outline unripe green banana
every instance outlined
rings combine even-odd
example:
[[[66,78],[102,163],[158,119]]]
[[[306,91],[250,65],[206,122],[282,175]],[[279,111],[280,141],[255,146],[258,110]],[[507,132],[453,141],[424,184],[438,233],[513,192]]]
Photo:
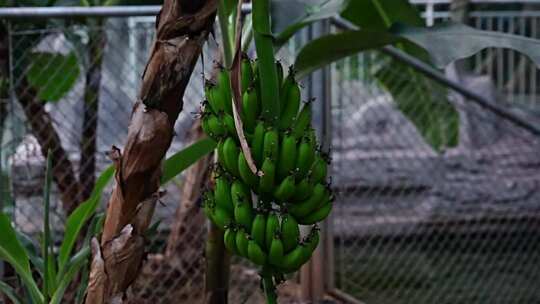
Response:
[[[286,87],[290,90],[286,93],[286,100],[282,103],[285,107],[282,112],[280,119],[280,125],[279,123],[280,130],[284,130],[292,128],[294,122],[297,116],[299,108],[301,98],[301,94],[300,87],[296,83],[292,85]]]
[[[313,187],[313,191],[311,195],[308,199],[298,203],[293,204],[289,204],[287,211],[297,218],[302,218],[307,216],[313,211],[317,209],[328,194],[327,195],[327,190],[325,186],[321,184],[318,184]]]
[[[278,86],[280,89],[283,82],[283,68],[280,62],[281,61],[276,61],[276,67],[278,82]]]
[[[247,202],[241,201],[237,201],[237,202],[234,208],[234,218],[237,224],[238,225],[244,228],[246,232],[247,232],[251,231],[254,215],[253,209],[251,205]]]
[[[296,247],[299,241],[300,235],[299,225],[294,217],[290,214],[286,214],[283,218],[281,224],[281,233],[284,249],[285,252],[289,252],[295,247]]]
[[[222,96],[218,96],[217,87],[213,84],[212,83],[207,81],[205,84],[205,95],[209,105],[213,113],[217,115],[223,112],[224,110],[224,106],[222,98]]]
[[[296,179],[300,181],[301,180],[308,175],[310,169],[312,165],[314,160],[314,156],[315,152],[311,143],[308,139],[304,138],[300,144],[298,149],[296,161]]]
[[[306,102],[308,103],[305,103],[302,109],[298,115],[295,122],[292,133],[297,139],[299,139],[303,136],[304,136],[306,130],[310,124],[311,120],[311,102]]]
[[[283,243],[281,239],[277,233],[272,240],[271,243],[269,250],[268,258],[268,262],[273,265],[275,266],[279,266],[283,264],[284,256],[284,248]]]
[[[310,214],[305,217],[301,218],[298,219],[298,222],[303,225],[310,225],[314,224],[323,220],[328,216],[332,209],[333,205],[333,204],[329,199],[324,205],[314,212]]]
[[[216,115],[209,115],[208,120],[207,122],[209,131],[208,135],[213,138],[219,138],[225,135],[226,134],[226,130],[223,124]]]
[[[232,202],[231,196],[231,192],[230,188],[231,186],[224,176],[220,176],[215,179],[216,183],[215,188],[215,193],[214,197],[215,197],[216,206],[225,210],[230,214],[233,214],[234,210],[234,206]]]
[[[243,125],[247,132],[253,132],[256,125],[256,120],[258,119],[260,112],[260,107],[256,89],[251,87],[243,94],[242,107],[242,111]]]
[[[270,248],[272,242],[276,234],[280,232],[280,225],[278,216],[274,213],[272,212],[268,214],[266,224],[265,236],[266,248]]]
[[[306,178],[302,180],[296,185],[295,191],[293,195],[291,200],[296,202],[301,201],[308,199],[313,192],[313,186],[307,178]]]
[[[223,117],[223,124],[225,125],[228,135],[234,138],[238,138],[236,131],[236,129],[233,117],[231,115],[225,114]]]
[[[249,58],[246,54],[242,54],[241,67],[241,79],[242,93],[244,93],[251,85],[251,83],[253,79],[253,73],[251,65],[251,62]]]
[[[281,107],[280,105],[281,113],[282,114],[283,114],[285,110],[286,106],[288,102],[288,95],[292,85],[296,85],[296,81],[294,76],[294,72],[292,68],[293,67],[291,67],[288,74],[283,83],[281,86],[280,93],[280,99]],[[295,113],[295,119],[296,117],[296,113]]]
[[[263,149],[264,143],[265,129],[263,121],[259,121],[256,126],[254,131],[253,138],[251,145],[252,155],[257,165],[257,166],[261,166],[264,159],[263,156]]]
[[[244,257],[248,257],[248,244],[249,242],[247,233],[245,232],[243,228],[239,228],[237,231],[235,238],[236,240],[236,247],[239,254],[239,255]]]
[[[274,191],[274,197],[280,202],[284,202],[288,200],[291,197],[295,190],[295,178],[291,175],[286,177]]]
[[[214,139],[213,134],[212,135],[210,134],[211,132],[208,121],[210,113],[204,112],[203,113],[201,117],[201,126],[204,132],[205,133]]]
[[[235,228],[229,227],[225,230],[224,237],[224,242],[225,246],[229,251],[230,252],[234,254],[238,254],[238,252],[236,246],[236,232]]]
[[[320,155],[316,155],[318,156],[315,156],[315,160],[312,166],[311,171],[309,178],[312,183],[319,183],[325,180],[327,173],[327,163]]]
[[[257,189],[259,184],[259,180],[257,176],[252,172],[242,151],[239,153],[238,162],[238,168],[239,174],[241,178],[250,188],[255,190]]]
[[[219,228],[223,230],[227,227],[232,223],[232,217],[230,213],[222,208],[218,207],[213,208],[213,213],[212,217],[214,221],[214,222]]]
[[[252,199],[250,189],[242,182],[238,180],[235,180],[231,185],[231,196],[234,207],[235,206],[239,203],[246,203],[250,205],[251,207],[252,203]]]
[[[219,140],[217,147],[218,161],[218,163],[223,167],[221,168],[226,168],[225,162],[224,159],[223,150],[223,146],[224,140],[223,139]]]
[[[305,254],[306,249],[304,245],[302,244],[298,244],[295,248],[284,256],[283,262],[281,265],[281,267],[287,270],[291,271],[295,271],[299,269],[302,265],[305,258],[306,252]]]
[[[253,222],[251,230],[251,236],[253,240],[257,242],[257,243],[261,248],[265,248],[266,246],[265,238],[266,234],[266,214],[264,213],[257,213],[253,221]]]
[[[276,130],[271,129],[266,132],[264,138],[263,153],[263,157],[269,158],[276,163],[278,155],[279,151],[279,136]]]
[[[270,193],[273,191],[274,187],[275,171],[275,167],[274,163],[270,158],[266,158],[263,163],[261,168],[264,175],[260,177],[259,190],[259,192],[264,193]]]
[[[279,160],[277,168],[277,176],[278,180],[282,180],[287,176],[295,169],[296,161],[297,149],[296,138],[289,134],[285,134],[282,139],[281,143],[280,148]]]
[[[223,145],[223,153],[225,165],[226,169],[232,174],[237,177],[239,176],[238,165],[239,148],[237,147],[236,143],[233,138],[229,137],[225,141]]]
[[[218,88],[217,94],[220,95],[223,101],[225,113],[232,115],[232,94],[230,84],[230,79],[229,74],[227,70],[223,68],[218,72],[217,81],[217,90]]]
[[[252,240],[249,240],[248,245],[248,258],[254,263],[262,266],[266,264],[267,257],[266,255],[256,241]]]

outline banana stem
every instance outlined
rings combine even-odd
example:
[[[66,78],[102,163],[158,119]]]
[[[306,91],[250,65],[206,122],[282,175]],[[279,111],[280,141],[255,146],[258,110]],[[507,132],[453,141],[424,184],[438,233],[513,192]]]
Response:
[[[262,278],[264,291],[266,295],[267,300],[267,304],[277,304],[277,296],[275,287],[273,281],[271,272],[267,270],[263,270]]]
[[[276,125],[280,114],[279,93],[279,88],[277,74],[277,70],[274,57],[273,39],[271,33],[269,4],[269,0],[255,0],[252,2],[253,10],[253,15],[252,19],[255,44],[258,57],[259,75],[261,87],[262,113],[264,119],[271,124]]]
[[[222,37],[223,47],[223,56],[224,62],[226,67],[229,68],[232,62],[233,46],[232,42],[228,16],[227,16],[225,8],[224,0],[219,0],[218,15],[218,19],[221,33]]]

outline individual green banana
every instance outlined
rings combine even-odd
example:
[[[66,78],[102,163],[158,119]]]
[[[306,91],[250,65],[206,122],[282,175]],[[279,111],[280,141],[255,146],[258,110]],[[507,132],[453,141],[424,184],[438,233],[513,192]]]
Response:
[[[295,168],[296,163],[297,145],[297,141],[295,137],[290,134],[285,134],[282,139],[280,147],[279,160],[277,167],[277,176],[278,180],[282,180],[292,172]]]
[[[243,125],[247,132],[253,132],[256,125],[256,120],[258,119],[260,112],[260,108],[259,101],[257,97],[257,91],[253,87],[249,87],[243,95],[242,102],[242,113]]]
[[[252,239],[256,241],[258,245],[262,248],[265,248],[266,246],[265,238],[266,234],[266,214],[261,212],[257,213],[253,221],[251,231],[251,235]]]
[[[238,137],[236,131],[236,129],[233,117],[231,115],[225,114],[223,117],[223,123],[229,136],[236,138]]]
[[[255,240],[249,240],[248,243],[248,258],[254,263],[261,266],[266,264],[267,257],[266,255],[261,248],[257,243]]]
[[[259,121],[256,126],[254,131],[252,143],[251,141],[251,149],[253,158],[257,165],[257,166],[261,166],[264,159],[263,156],[263,148],[264,144],[265,130],[264,123],[261,121]]]
[[[333,205],[333,204],[329,199],[324,205],[314,212],[310,214],[305,217],[301,218],[298,219],[298,222],[303,225],[309,225],[314,224],[323,220],[328,216],[332,209]]]
[[[311,102],[306,102],[297,117],[295,123],[293,127],[292,134],[298,139],[299,139],[304,135],[306,130],[310,124],[311,120]]]
[[[222,97],[217,95],[218,94],[216,85],[208,81],[205,84],[205,96],[212,111],[215,115],[222,113],[224,110],[224,106],[223,102]]]
[[[322,204],[322,200],[329,197],[327,190],[325,186],[321,184],[318,184],[313,187],[313,191],[311,195],[308,199],[298,203],[293,204],[289,204],[287,211],[297,218],[302,218],[307,216],[316,209]]]
[[[234,210],[234,206],[232,202],[231,196],[231,192],[230,188],[231,186],[225,177],[220,176],[215,179],[216,183],[215,188],[215,193],[214,197],[215,197],[216,206],[225,210],[230,214],[233,214]]]
[[[302,244],[298,244],[295,248],[284,256],[283,261],[281,265],[282,268],[287,270],[290,271],[295,271],[299,269],[302,265],[306,255],[306,249],[304,245]]]
[[[264,193],[270,193],[273,191],[274,187],[275,171],[275,167],[274,163],[270,158],[266,158],[263,163],[261,168],[263,173],[263,174],[260,178],[259,188],[259,192]]]
[[[273,129],[271,129],[266,132],[264,137],[263,152],[263,157],[269,158],[276,163],[278,155],[279,151],[279,136],[277,131]]]
[[[294,193],[291,199],[293,201],[297,202],[306,200],[313,192],[313,186],[307,178],[305,178],[300,181],[296,186]]]
[[[278,216],[274,213],[272,212],[268,214],[266,223],[265,238],[266,248],[270,248],[272,242],[276,234],[279,233],[280,229],[280,225]]]
[[[218,72],[217,81],[217,90],[218,88],[217,94],[220,95],[223,101],[225,113],[232,115],[232,94],[230,84],[230,79],[228,71],[223,68]]]
[[[283,68],[280,61],[278,61],[280,60],[276,61],[276,67],[278,82],[278,86],[280,89],[283,82],[283,77],[284,71],[283,73]]]
[[[236,233],[235,239],[236,243],[236,247],[238,252],[240,256],[247,257],[248,257],[248,242],[249,244],[248,236],[244,229],[243,228],[239,228]]]
[[[226,130],[223,124],[216,115],[209,115],[208,120],[207,122],[209,131],[208,135],[209,135],[213,138],[219,138],[225,135],[226,134]]]
[[[242,93],[244,93],[251,85],[251,83],[253,79],[253,71],[251,66],[251,62],[248,56],[244,53],[243,55],[242,53],[241,68],[241,79]]]
[[[296,180],[301,180],[308,175],[310,169],[312,165],[314,160],[314,156],[315,152],[311,143],[307,138],[304,138],[300,144],[298,149],[295,167]]]
[[[254,215],[253,209],[250,203],[242,201],[238,201],[234,208],[234,218],[237,224],[242,227],[247,231],[251,231]]]
[[[283,243],[279,235],[280,234],[276,234],[272,240],[269,249],[268,258],[268,262],[273,265],[275,266],[279,266],[283,264],[284,256],[284,248]]]
[[[311,171],[309,178],[312,183],[319,183],[325,180],[325,179],[327,175],[327,163],[320,155],[316,155],[315,160],[312,166]]]
[[[294,176],[290,175],[283,179],[279,186],[274,190],[274,197],[280,202],[284,202],[288,200],[294,193],[295,189],[295,180]]]
[[[257,189],[259,184],[259,180],[257,176],[252,172],[243,153],[244,152],[240,152],[238,158],[238,168],[239,174],[241,178],[244,182],[245,183],[253,189],[255,190]]]
[[[218,143],[217,147],[218,159],[218,163],[225,169],[226,167],[223,153],[223,149],[224,139],[221,139]]]
[[[251,207],[252,203],[252,199],[250,190],[244,183],[239,180],[235,180],[231,185],[231,196],[234,207],[238,204],[243,202],[249,204]]]
[[[211,132],[208,121],[209,117],[211,114],[207,112],[203,112],[201,118],[201,126],[204,132],[214,139],[215,139],[213,135],[210,134]]]
[[[214,222],[219,228],[223,230],[227,227],[232,223],[232,217],[230,213],[222,208],[218,207],[213,208],[213,213],[212,217],[214,221]]]
[[[236,246],[236,232],[235,228],[229,227],[225,230],[224,237],[224,242],[225,246],[230,252],[234,254],[238,254],[238,252]]]
[[[300,88],[295,82],[293,85],[287,86],[288,91],[289,90],[283,98],[286,98],[286,101],[281,103],[286,107],[282,110],[280,120],[280,125],[279,123],[280,130],[285,130],[293,127],[293,124],[297,116],[300,104],[301,97],[301,93]]]
[[[295,247],[296,247],[299,241],[300,235],[300,231],[298,223],[294,217],[290,214],[286,214],[282,219],[281,226],[281,233],[284,249],[285,252],[289,252]]]
[[[223,153],[225,165],[226,169],[232,174],[237,177],[239,176],[238,165],[238,159],[239,153],[240,151],[233,138],[229,137],[225,141],[223,145]]]

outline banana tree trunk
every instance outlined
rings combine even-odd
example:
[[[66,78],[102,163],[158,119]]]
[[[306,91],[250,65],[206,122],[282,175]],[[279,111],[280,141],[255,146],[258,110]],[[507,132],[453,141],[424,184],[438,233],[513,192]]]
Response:
[[[156,38],[144,73],[139,99],[134,106],[123,153],[118,149],[114,149],[111,154],[116,166],[116,184],[108,204],[103,233],[100,242],[94,239],[92,243],[93,255],[86,303],[122,303],[127,289],[138,275],[144,252],[144,233],[150,222],[158,195],[161,171],[161,163],[171,143],[174,132],[174,124],[183,106],[183,95],[197,60],[214,22],[217,6],[217,0],[166,0],[156,20]]]
[[[209,224],[209,229],[205,252],[206,261],[205,292],[204,304],[228,304],[228,296],[230,268],[230,259],[231,257],[224,245],[223,239],[224,231],[213,224]]]
[[[85,77],[84,100],[84,111],[81,147],[81,153],[79,175],[79,179],[81,186],[82,199],[86,199],[90,196],[95,183],[95,161],[98,120],[99,100],[102,69],[103,54],[106,42],[106,36],[104,31],[101,27],[104,23],[99,19],[95,30],[90,30],[89,40],[88,44],[89,48],[89,59]]]

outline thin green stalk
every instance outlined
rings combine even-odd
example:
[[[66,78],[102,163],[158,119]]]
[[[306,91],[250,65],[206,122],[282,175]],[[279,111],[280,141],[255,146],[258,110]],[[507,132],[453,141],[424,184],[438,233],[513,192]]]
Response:
[[[229,20],[226,12],[224,0],[219,0],[218,15],[218,19],[221,33],[222,37],[223,47],[223,56],[224,62],[226,67],[230,67],[233,57],[233,45],[230,34],[229,27]]]
[[[258,58],[259,77],[262,91],[261,93],[263,118],[271,124],[276,124],[280,113],[279,93],[279,89],[276,66],[274,56],[273,39],[271,34],[269,0],[254,0],[252,4],[253,6],[253,27],[256,50]]]
[[[223,236],[224,232],[219,228],[213,224],[211,224],[208,233],[205,251],[206,264],[205,279],[205,304],[226,304],[228,296],[230,255],[225,248],[223,241]]]
[[[43,276],[44,280],[43,293],[45,303],[48,303],[50,291],[50,279],[51,279],[49,267],[51,267],[49,258],[50,236],[49,218],[50,204],[50,191],[52,176],[52,163],[51,150],[48,150],[46,165],[46,172],[44,188],[44,232],[43,249],[42,247],[43,255],[44,271]]]
[[[277,304],[277,298],[276,289],[273,281],[271,272],[266,269],[263,269],[262,276],[261,278],[263,282],[263,286],[267,301],[267,304]]]

